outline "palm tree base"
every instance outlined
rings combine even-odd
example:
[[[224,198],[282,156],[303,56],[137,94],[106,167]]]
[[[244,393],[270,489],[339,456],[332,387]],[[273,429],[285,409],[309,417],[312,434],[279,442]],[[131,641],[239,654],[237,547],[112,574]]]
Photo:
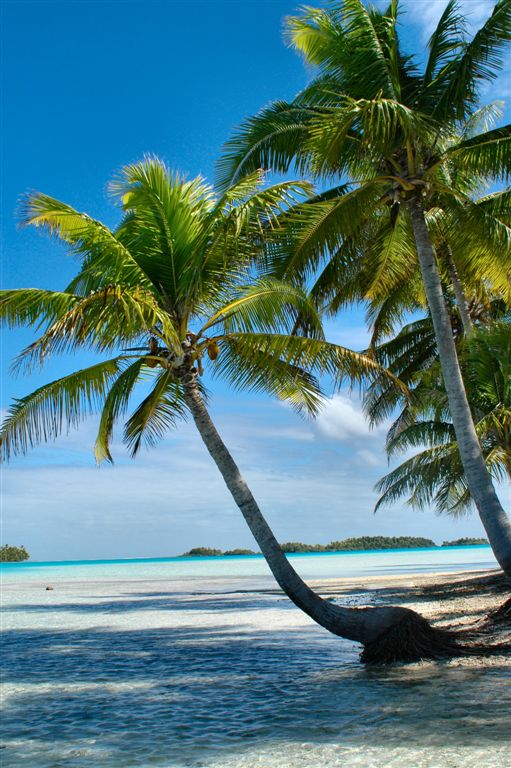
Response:
[[[413,611],[406,609],[406,614],[402,614],[398,621],[386,630],[374,640],[365,644],[360,658],[364,664],[373,665],[389,664],[397,662],[408,663],[426,660],[436,660],[468,656],[511,655],[511,642],[489,644],[478,642],[479,632],[469,631],[456,631],[434,627],[425,618]],[[505,624],[509,625],[511,621],[511,597],[501,606],[489,614],[479,627],[481,633],[486,633],[495,626]]]
[[[433,627],[425,618],[411,610],[407,610],[398,621],[371,642],[364,645],[364,649],[361,655],[361,661],[366,664],[386,664],[396,662],[415,662],[427,659],[439,659],[454,655],[459,655],[459,647],[456,642],[456,637],[455,633]]]
[[[511,628],[511,596],[500,606],[489,613],[485,622],[485,627],[490,629],[496,626],[503,625],[505,624]]]

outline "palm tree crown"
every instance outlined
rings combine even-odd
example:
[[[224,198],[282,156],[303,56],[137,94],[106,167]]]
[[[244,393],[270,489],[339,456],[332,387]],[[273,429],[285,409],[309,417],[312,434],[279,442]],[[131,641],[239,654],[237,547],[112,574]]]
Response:
[[[205,363],[210,365],[213,375],[223,375],[236,387],[260,389],[291,402],[298,409],[314,415],[323,397],[315,374],[329,373],[339,381],[345,373],[356,378],[378,367],[369,359],[325,342],[319,317],[304,291],[260,274],[255,263],[272,237],[280,213],[310,189],[308,184],[289,182],[262,189],[262,173],[256,172],[218,198],[202,179],[187,181],[169,171],[159,159],[149,158],[141,163],[125,167],[109,188],[123,210],[123,219],[115,231],[49,196],[37,193],[26,197],[23,206],[24,223],[47,229],[64,241],[82,258],[82,268],[65,291],[55,292],[36,289],[7,290],[0,293],[1,316],[12,326],[37,323],[44,333],[15,360],[16,368],[42,364],[48,355],[86,348],[101,353],[114,352],[116,356],[46,385],[15,403],[2,426],[2,447],[5,456],[24,450],[38,442],[55,437],[66,424],[75,425],[88,411],[102,411],[95,449],[97,460],[111,459],[109,444],[115,421],[126,412],[135,386],[149,379],[151,390],[127,420],[123,439],[134,454],[144,442],[151,445],[187,413],[179,372],[185,361],[202,374]],[[291,334],[298,315],[306,317],[313,339]]]
[[[219,182],[225,188],[247,173],[262,167],[285,173],[293,165],[305,175],[336,184],[302,209],[302,220],[285,261],[279,264],[281,275],[306,271],[324,255],[335,261],[320,285],[336,285],[339,294],[339,272],[349,281],[353,262],[360,263],[360,237],[366,257],[371,252],[361,290],[368,300],[405,293],[403,283],[415,282],[412,303],[416,305],[420,293],[413,271],[417,264],[409,203],[417,198],[427,213],[428,227],[436,242],[449,243],[465,280],[489,280],[510,299],[511,208],[509,192],[480,195],[488,183],[508,179],[511,171],[511,126],[493,127],[500,114],[497,103],[478,109],[479,85],[494,78],[504,63],[504,49],[511,37],[511,0],[499,0],[484,27],[469,41],[456,1],[450,0],[429,43],[429,56],[422,72],[413,57],[402,52],[398,34],[399,4],[393,0],[385,12],[365,7],[361,0],[346,0],[327,9],[305,9],[301,16],[287,19],[286,38],[316,70],[316,78],[290,102],[276,101],[245,122],[228,143],[219,165]]]

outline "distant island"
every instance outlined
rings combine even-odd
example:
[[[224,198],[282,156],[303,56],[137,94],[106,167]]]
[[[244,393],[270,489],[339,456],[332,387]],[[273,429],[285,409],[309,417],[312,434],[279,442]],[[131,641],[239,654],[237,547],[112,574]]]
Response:
[[[300,542],[288,542],[281,544],[282,550],[287,553],[300,553],[371,550],[418,548],[439,547],[433,540],[421,537],[407,537],[365,536],[349,538],[338,541],[333,541],[327,545],[319,544],[307,544]],[[206,547],[196,547],[180,556],[184,557],[213,557],[261,554],[248,549],[236,549],[224,551],[218,549]],[[488,540],[481,538],[462,538],[454,541],[444,541],[441,547],[479,545],[488,544]]]
[[[224,551],[217,549],[205,547],[196,547],[181,555],[181,557],[196,556],[200,557],[209,556],[226,556],[249,555],[261,554],[248,549],[236,549]]]
[[[30,556],[24,546],[14,546],[6,544],[0,547],[0,562],[22,562],[28,560]]]
[[[304,544],[300,542],[287,542],[281,545],[283,551],[287,553],[308,552],[346,551],[367,550],[393,549],[410,548],[425,548],[436,547],[435,542],[430,539],[419,537],[396,537],[374,536],[365,536],[363,537],[354,537],[341,540],[335,540],[326,545],[319,544],[315,545]]]

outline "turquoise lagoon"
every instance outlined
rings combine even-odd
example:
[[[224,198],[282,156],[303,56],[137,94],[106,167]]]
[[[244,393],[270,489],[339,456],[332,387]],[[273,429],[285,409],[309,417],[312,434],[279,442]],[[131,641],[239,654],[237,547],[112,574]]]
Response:
[[[243,556],[146,558],[97,560],[0,563],[0,573],[5,580],[32,579],[39,575],[44,578],[71,579],[85,578],[89,579],[113,577],[135,579],[159,575],[171,578],[206,577],[254,577],[270,575],[269,569],[262,555]],[[465,547],[440,547],[385,550],[308,553],[295,553],[286,555],[304,578],[332,578],[377,575],[396,573],[480,569],[497,567],[490,547],[485,544]]]
[[[2,650],[3,673],[2,768],[22,765],[37,768],[125,768],[132,767],[189,768],[355,768],[434,768],[503,768],[509,765],[511,730],[511,667],[497,662],[489,667],[436,663],[367,670],[358,664],[358,646],[321,630],[280,594],[261,557],[232,557],[14,564],[1,566],[3,603]],[[295,568],[307,579],[322,579],[433,571],[480,570],[496,567],[489,547],[291,555]],[[360,596],[354,593],[347,598],[355,605]]]

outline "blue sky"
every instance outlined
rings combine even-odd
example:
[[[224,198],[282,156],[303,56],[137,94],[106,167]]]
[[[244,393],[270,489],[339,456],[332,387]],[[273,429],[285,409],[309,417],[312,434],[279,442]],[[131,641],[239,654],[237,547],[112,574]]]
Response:
[[[310,77],[299,58],[282,43],[282,18],[296,9],[296,2],[122,2],[4,2],[2,157],[3,287],[32,286],[63,289],[77,268],[61,245],[29,229],[17,230],[15,212],[18,196],[29,188],[44,191],[114,226],[118,215],[105,194],[105,184],[117,169],[151,151],[190,176],[201,174],[212,181],[215,161],[233,126],[274,98],[291,98]],[[116,466],[96,468],[92,455],[95,421],[93,417],[77,432],[19,458],[3,469],[2,540],[27,546],[34,559],[152,556],[179,553],[193,545],[254,546],[250,535],[191,424],[168,436],[160,447],[132,462],[118,446]],[[373,484],[387,468],[383,448],[384,429],[370,433],[361,414],[358,398],[344,391],[333,398],[315,424],[303,421],[281,404],[247,394],[234,396],[219,385],[212,400],[212,414],[280,540],[327,541],[357,534],[426,535],[438,540],[483,533],[475,514],[457,522],[397,505],[373,516]],[[12,399],[89,361],[88,357],[53,361],[27,378],[13,379],[8,372],[9,360],[34,337],[31,330],[3,334],[1,408],[6,409]],[[445,5],[445,0],[409,0],[405,3],[408,41],[423,44]],[[328,326],[330,340],[362,349],[366,338],[362,312],[354,310]],[[465,0],[462,4],[477,26],[490,12],[494,2]],[[486,98],[509,98],[509,84],[501,77]]]

